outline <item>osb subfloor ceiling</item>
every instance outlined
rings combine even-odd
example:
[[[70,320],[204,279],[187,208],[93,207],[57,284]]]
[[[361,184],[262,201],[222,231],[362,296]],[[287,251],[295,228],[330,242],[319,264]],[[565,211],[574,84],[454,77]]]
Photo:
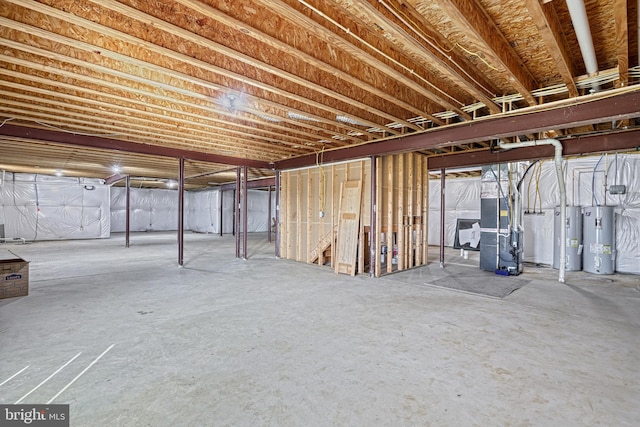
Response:
[[[85,137],[87,147],[63,145],[1,134],[0,170],[102,177],[111,176],[110,166],[120,164],[123,174],[144,178],[177,178],[177,159],[154,156],[154,148],[171,148],[228,157],[231,161],[210,162],[186,159],[188,184],[195,187],[234,180],[235,172],[229,168],[250,159],[252,178],[273,173],[254,166],[275,164],[286,159],[467,122],[563,100],[579,100],[591,93],[632,88],[638,80],[637,5],[635,0],[584,0],[598,71],[587,70],[565,0],[144,0],[0,0],[0,123],[7,127],[23,126]],[[92,146],[92,137],[143,144],[143,155]],[[486,150],[490,141],[476,141],[457,147],[454,140],[449,151]],[[556,135],[602,131],[613,125],[559,130]],[[425,150],[426,155],[444,155],[447,150]]]

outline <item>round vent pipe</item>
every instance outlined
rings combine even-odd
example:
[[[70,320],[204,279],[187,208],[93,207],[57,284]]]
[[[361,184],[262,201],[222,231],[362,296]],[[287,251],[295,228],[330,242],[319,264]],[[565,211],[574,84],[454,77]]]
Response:
[[[598,72],[598,65],[591,33],[587,16],[585,5],[583,0],[566,0],[566,2],[582,55],[586,70],[589,75],[592,75]]]
[[[525,141],[513,143],[505,143],[499,140],[498,147],[504,149],[511,149],[525,147],[544,145],[553,145],[555,150],[554,160],[556,171],[560,196],[560,224],[566,224],[566,188],[564,178],[564,174],[562,166],[563,156],[562,152],[563,150],[562,144],[557,139],[540,139],[542,140]],[[566,231],[566,227],[563,226],[559,228],[561,233],[560,240],[561,243],[560,248],[559,271],[559,282],[565,283],[566,257]]]

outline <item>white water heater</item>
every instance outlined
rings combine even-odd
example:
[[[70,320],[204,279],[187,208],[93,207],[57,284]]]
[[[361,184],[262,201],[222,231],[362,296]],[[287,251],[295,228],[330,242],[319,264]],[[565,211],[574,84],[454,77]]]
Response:
[[[565,267],[566,271],[578,271],[582,269],[582,261],[583,241],[582,236],[583,230],[582,219],[582,207],[576,206],[566,206],[566,239],[565,243],[566,247],[566,260]],[[556,206],[554,212],[554,243],[553,268],[559,269],[560,265],[561,231],[560,207]]]
[[[584,244],[583,255],[583,269],[587,272],[597,274],[613,274],[615,270],[615,216],[614,207],[610,206],[593,206],[584,208],[583,223],[583,240]]]

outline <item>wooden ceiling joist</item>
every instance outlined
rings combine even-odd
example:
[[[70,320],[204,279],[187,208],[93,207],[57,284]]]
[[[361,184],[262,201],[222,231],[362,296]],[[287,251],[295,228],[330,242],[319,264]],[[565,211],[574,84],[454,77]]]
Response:
[[[240,166],[249,166],[257,168],[271,169],[272,165],[268,162],[245,159],[174,148],[158,146],[151,146],[134,142],[105,138],[71,134],[71,133],[6,124],[0,127],[0,135],[23,139],[41,141],[48,141],[57,143],[122,151],[126,152],[152,155],[164,157],[180,158]]]
[[[628,0],[594,0],[584,1],[600,73],[587,76],[566,2],[534,0],[238,0],[173,0],[146,2],[128,0],[4,0],[0,4],[0,167],[10,171],[50,174],[64,166],[66,176],[105,178],[109,162],[126,162],[126,175],[142,177],[136,185],[156,187],[177,176],[176,154],[201,156],[185,164],[187,176],[195,176],[189,188],[235,180],[233,171],[210,174],[247,161],[261,165],[250,172],[251,177],[272,176],[271,166],[313,165],[321,149],[325,161],[416,150],[455,161],[460,155],[487,151],[491,139],[566,137],[587,133],[602,134],[639,126],[634,84],[640,86],[635,23],[638,5]],[[3,135],[10,122],[32,137]]]
[[[575,68],[568,52],[565,39],[552,3],[541,4],[539,0],[526,0],[526,6],[540,33],[554,61],[571,97],[577,97],[579,94],[574,80]]]
[[[536,105],[537,101],[531,94],[532,90],[538,87],[537,83],[528,71],[513,49],[505,39],[500,30],[491,18],[480,6],[476,0],[438,0],[438,4],[455,22],[466,23],[466,31],[480,42],[479,46],[495,67],[503,68],[509,75],[513,84],[529,105]]]
[[[432,129],[417,134],[407,135],[399,140],[391,138],[338,150],[326,150],[322,156],[326,163],[349,160],[366,157],[424,150],[436,147],[440,148],[462,143],[503,138],[531,133],[534,134],[551,129],[559,129],[589,125],[597,123],[640,117],[640,88],[632,90],[618,91],[616,97],[610,93],[592,97],[587,101],[556,104],[554,109],[549,106],[543,108],[530,107],[515,113],[497,116],[490,116],[468,123],[460,123],[446,127]],[[280,170],[296,168],[315,164],[315,156],[304,156],[275,162],[275,169]]]

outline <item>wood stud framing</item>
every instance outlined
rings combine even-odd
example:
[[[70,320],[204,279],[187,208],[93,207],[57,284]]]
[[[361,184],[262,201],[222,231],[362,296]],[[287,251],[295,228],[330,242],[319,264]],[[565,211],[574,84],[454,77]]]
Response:
[[[362,182],[357,262],[351,266],[360,274],[368,272],[375,276],[416,267],[427,264],[428,192],[427,157],[418,153],[408,153],[376,158],[375,178],[375,222],[371,224],[371,159],[354,161],[330,166],[320,165],[295,171],[282,172],[282,198],[281,252],[285,258],[302,262],[329,265],[337,271],[339,267],[335,262],[335,246],[339,220],[338,216],[343,184]],[[326,212],[324,218],[319,215],[321,206],[318,201],[326,197]],[[323,172],[327,178],[326,194],[322,195],[323,188],[321,184]],[[290,248],[297,248],[294,254]],[[371,231],[374,237],[369,239]]]

